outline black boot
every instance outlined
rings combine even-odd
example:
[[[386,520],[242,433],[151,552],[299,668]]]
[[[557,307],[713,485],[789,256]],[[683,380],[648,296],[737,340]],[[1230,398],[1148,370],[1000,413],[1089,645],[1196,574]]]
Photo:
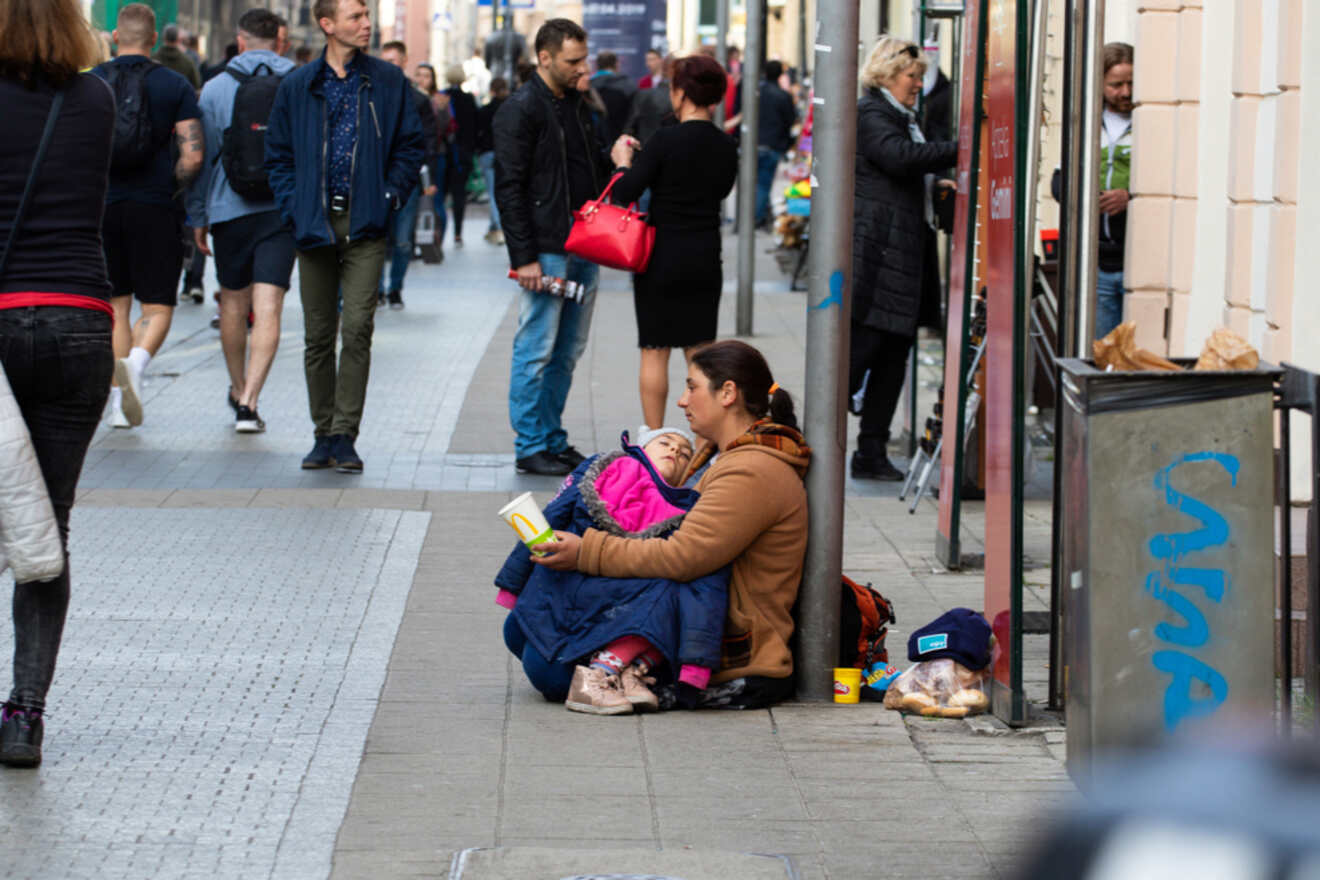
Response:
[[[41,747],[44,729],[41,711],[26,708],[6,702],[0,710],[0,764],[16,767],[35,767],[41,763],[42,755]]]
[[[855,479],[872,479],[884,481],[901,481],[906,476],[889,461],[886,450],[887,442],[878,438],[859,438],[859,449],[854,452],[850,464],[850,474]]]

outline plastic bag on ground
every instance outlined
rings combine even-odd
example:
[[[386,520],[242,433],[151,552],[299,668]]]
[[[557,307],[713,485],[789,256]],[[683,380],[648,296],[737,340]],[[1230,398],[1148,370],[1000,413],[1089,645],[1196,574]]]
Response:
[[[891,683],[885,693],[884,707],[912,714],[959,718],[982,713],[989,708],[989,699],[984,688],[987,671],[973,671],[951,659],[943,658],[914,664]]]

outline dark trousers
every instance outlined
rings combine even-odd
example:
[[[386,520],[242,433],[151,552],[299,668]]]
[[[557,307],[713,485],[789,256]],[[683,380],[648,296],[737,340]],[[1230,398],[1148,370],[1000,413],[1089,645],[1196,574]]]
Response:
[[[471,169],[472,156],[464,155],[458,147],[454,146],[450,150],[447,167],[448,181],[448,190],[455,240],[460,240],[464,217],[467,197],[467,182]]]
[[[193,288],[202,288],[205,270],[206,255],[199,249],[195,245],[192,233],[192,227],[185,227],[185,272],[183,285],[185,292]]]
[[[850,371],[850,395],[859,389],[868,369],[870,373],[863,401],[857,447],[865,457],[883,457],[890,435],[890,428],[907,372],[907,359],[916,335],[909,336],[876,329],[854,321],[851,328]]]
[[[85,455],[104,409],[113,368],[110,315],[95,310],[65,307],[25,307],[0,310],[0,359],[29,432],[51,500],[66,553],[64,573],[52,581],[15,584],[12,610],[15,629],[14,681],[9,701],[29,708],[43,709],[54,671],[70,596],[70,575],[67,552],[69,517]]]
[[[544,657],[532,646],[514,615],[510,613],[506,619],[503,632],[506,645],[513,654],[521,660],[525,672],[530,682],[548,701],[561,702],[567,698],[576,664],[554,662]]]
[[[316,436],[345,435],[355,440],[359,433],[369,375],[371,345],[377,301],[377,291],[388,246],[384,238],[348,239],[348,214],[329,215],[337,244],[298,252],[305,341],[304,363],[310,413]],[[336,334],[343,339],[336,364]]]

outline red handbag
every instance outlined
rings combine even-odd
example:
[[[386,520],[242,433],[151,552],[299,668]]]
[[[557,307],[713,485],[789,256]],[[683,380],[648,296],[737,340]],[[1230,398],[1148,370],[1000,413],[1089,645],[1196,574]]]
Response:
[[[618,173],[613,176],[600,196],[583,204],[577,211],[565,245],[565,252],[600,265],[638,273],[646,271],[654,247],[655,229],[645,222],[645,215],[637,211],[634,203],[625,208],[607,203],[610,190],[623,175]]]

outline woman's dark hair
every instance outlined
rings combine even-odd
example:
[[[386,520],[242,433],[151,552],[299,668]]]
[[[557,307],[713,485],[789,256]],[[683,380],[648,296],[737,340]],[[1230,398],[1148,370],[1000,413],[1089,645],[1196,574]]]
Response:
[[[433,66],[424,62],[417,65],[418,70],[424,69],[430,72],[430,84],[425,90],[428,95],[434,95],[438,90],[436,74]]]
[[[718,103],[723,99],[727,86],[727,74],[716,59],[703,55],[692,55],[678,59],[674,64],[672,79],[672,88],[683,91],[686,97],[697,107],[709,107]]]
[[[712,390],[719,389],[726,381],[732,381],[742,393],[744,404],[749,413],[759,419],[768,416],[774,423],[797,429],[798,425],[791,396],[783,388],[777,388],[771,396],[770,387],[775,384],[769,367],[764,357],[755,347],[738,340],[721,340],[704,345],[693,354],[691,360],[706,377]]]
[[[97,43],[88,27],[76,0],[7,0],[0,3],[0,76],[16,79],[29,84],[38,77],[53,85],[60,86],[97,61]]]

